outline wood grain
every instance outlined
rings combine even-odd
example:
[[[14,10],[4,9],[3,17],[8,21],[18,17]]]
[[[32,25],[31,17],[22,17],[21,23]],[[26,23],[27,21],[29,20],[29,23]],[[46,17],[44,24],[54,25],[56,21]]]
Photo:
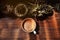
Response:
[[[0,40],[60,40],[60,13],[58,13],[54,11],[54,15],[48,19],[47,19],[43,21],[38,21],[39,27],[39,32],[38,30],[39,34],[33,35],[35,34],[30,34],[25,32],[21,29],[21,25],[22,19],[18,18],[17,19],[3,18],[0,19]]]

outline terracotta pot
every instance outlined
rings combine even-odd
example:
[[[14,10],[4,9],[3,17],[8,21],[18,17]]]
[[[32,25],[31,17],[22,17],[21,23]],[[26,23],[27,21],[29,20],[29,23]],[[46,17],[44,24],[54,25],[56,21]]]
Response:
[[[34,19],[31,18],[27,18],[23,20],[21,25],[23,30],[24,31],[28,33],[33,32],[36,28],[36,23]]]

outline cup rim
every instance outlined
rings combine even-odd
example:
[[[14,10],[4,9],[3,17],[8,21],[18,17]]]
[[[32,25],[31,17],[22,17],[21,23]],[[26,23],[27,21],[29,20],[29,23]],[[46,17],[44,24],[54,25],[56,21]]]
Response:
[[[27,18],[23,20],[21,24],[22,29],[23,31],[28,33],[33,32],[36,28],[36,23],[34,19],[30,18]],[[34,22],[35,27],[30,31],[25,30],[23,27],[24,27],[24,23],[27,21],[28,21],[31,20]]]

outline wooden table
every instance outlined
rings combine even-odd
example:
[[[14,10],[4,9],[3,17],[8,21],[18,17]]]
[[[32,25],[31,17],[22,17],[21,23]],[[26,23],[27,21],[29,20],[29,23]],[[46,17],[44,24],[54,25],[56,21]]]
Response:
[[[39,34],[35,34],[37,35],[27,33],[22,30],[20,24],[21,26],[22,19],[18,18],[17,19],[5,18],[1,18],[0,21],[0,40],[60,40],[60,13],[54,12],[54,15],[48,19],[47,19],[43,21],[38,21],[39,27],[39,32],[38,30]],[[37,27],[38,27],[38,26],[37,25]]]

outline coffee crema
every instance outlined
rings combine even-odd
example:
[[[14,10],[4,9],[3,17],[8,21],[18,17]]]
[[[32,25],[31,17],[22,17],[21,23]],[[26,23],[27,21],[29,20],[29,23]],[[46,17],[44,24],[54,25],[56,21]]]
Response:
[[[36,23],[34,19],[30,18],[25,18],[27,19],[24,19],[22,23],[22,27],[23,31],[27,32],[28,33],[33,32],[36,28]]]

